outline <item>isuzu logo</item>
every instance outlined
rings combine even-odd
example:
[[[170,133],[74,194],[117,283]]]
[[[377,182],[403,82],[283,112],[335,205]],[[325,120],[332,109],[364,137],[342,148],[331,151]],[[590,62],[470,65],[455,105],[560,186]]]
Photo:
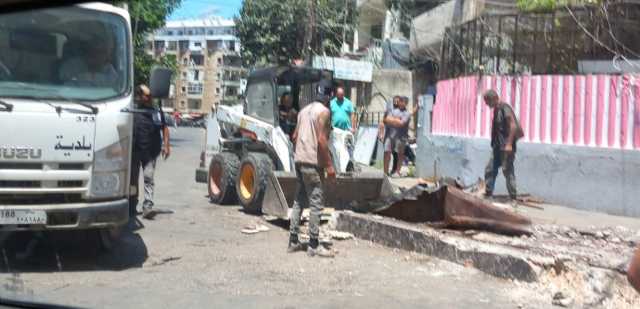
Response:
[[[27,160],[32,159],[38,159],[42,157],[42,148],[25,147],[5,146],[0,146],[0,158],[7,159],[23,159]]]

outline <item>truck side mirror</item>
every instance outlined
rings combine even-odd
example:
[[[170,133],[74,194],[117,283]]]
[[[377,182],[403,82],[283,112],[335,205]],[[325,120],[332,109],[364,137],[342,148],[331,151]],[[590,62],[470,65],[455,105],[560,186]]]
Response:
[[[163,99],[168,98],[170,90],[171,81],[171,77],[173,73],[171,69],[157,66],[152,69],[150,76],[150,86],[151,96],[154,98]]]

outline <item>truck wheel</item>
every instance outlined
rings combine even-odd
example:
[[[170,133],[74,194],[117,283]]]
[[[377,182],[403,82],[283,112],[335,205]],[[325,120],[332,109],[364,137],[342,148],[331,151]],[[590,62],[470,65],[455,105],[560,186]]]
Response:
[[[269,172],[273,169],[273,164],[270,158],[266,153],[249,153],[242,160],[240,164],[240,169],[236,184],[236,188],[240,203],[244,208],[245,212],[257,214],[261,213],[262,203],[267,184]]]
[[[232,204],[236,202],[237,198],[235,183],[238,174],[239,160],[235,154],[230,152],[222,152],[214,155],[209,166],[208,181],[208,189],[210,201],[216,204]]]
[[[112,227],[110,228],[102,228],[93,232],[98,234],[97,235],[99,239],[100,249],[104,252],[108,252],[112,251],[120,239],[122,232],[122,227]]]

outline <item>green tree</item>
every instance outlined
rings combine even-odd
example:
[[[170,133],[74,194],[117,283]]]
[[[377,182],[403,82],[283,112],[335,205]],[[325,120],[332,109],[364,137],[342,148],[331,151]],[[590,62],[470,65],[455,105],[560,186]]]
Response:
[[[127,0],[128,8],[131,18],[131,24],[133,36],[134,58],[134,80],[135,84],[148,84],[150,69],[155,65],[161,65],[176,69],[177,63],[175,56],[171,55],[165,56],[155,59],[150,55],[145,52],[146,37],[153,31],[164,26],[165,20],[180,4],[182,0]]]
[[[528,12],[536,12],[541,13],[546,12],[550,12],[560,7],[567,5],[573,5],[596,4],[602,2],[602,0],[517,0],[517,6],[521,11]]]
[[[236,31],[242,45],[242,57],[246,64],[250,65],[272,63],[287,63],[296,58],[306,58],[315,54],[339,55],[343,41],[350,42],[357,24],[356,0],[244,0],[240,13],[236,18]],[[311,43],[305,51],[305,32],[311,29]],[[311,23],[312,17],[315,22]],[[313,6],[311,1],[315,2]]]

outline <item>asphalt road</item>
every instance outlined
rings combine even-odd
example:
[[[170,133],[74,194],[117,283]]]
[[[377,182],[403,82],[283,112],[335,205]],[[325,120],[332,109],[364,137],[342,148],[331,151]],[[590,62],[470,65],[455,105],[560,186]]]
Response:
[[[35,235],[30,233],[4,235],[0,260],[0,298],[16,298],[95,308],[341,308],[520,308],[550,308],[551,297],[538,292],[532,286],[495,278],[469,268],[421,255],[387,248],[361,240],[334,241],[334,248],[339,252],[335,259],[310,258],[304,253],[286,254],[287,222],[265,222],[262,218],[245,214],[239,206],[221,206],[208,203],[205,185],[194,183],[194,170],[198,163],[203,130],[180,127],[172,136],[173,153],[169,160],[158,163],[156,206],[174,213],[158,215],[153,221],[143,220],[127,230],[112,252],[106,253],[100,251],[91,236],[85,233]],[[261,221],[271,229],[266,232],[250,235],[240,233],[243,226]],[[22,256],[30,239],[40,237],[29,257]]]

